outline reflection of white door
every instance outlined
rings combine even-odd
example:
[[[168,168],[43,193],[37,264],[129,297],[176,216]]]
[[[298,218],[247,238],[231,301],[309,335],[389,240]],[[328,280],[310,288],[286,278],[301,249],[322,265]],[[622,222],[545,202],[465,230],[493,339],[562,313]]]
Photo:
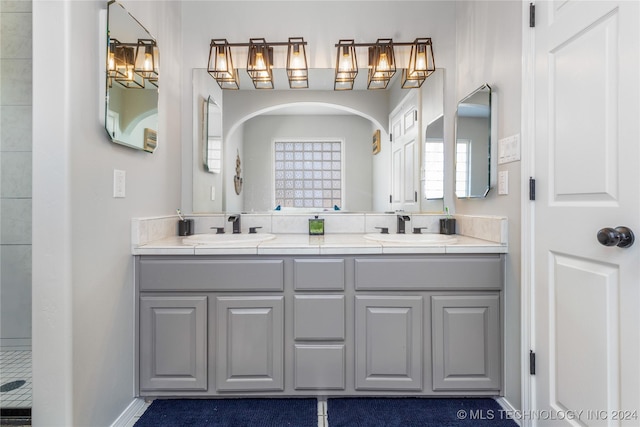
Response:
[[[580,422],[565,420],[538,420],[537,425],[640,425],[640,241],[627,249],[601,246],[595,237],[599,228],[625,225],[640,233],[640,132],[639,1],[602,1],[536,2],[535,55],[535,162],[537,183],[535,209],[534,338],[536,357],[534,410],[574,411]]]
[[[417,102],[415,94],[410,94],[391,116],[392,148],[392,206],[393,210],[415,211],[419,210],[419,176],[420,146],[418,130],[419,126],[417,119]]]

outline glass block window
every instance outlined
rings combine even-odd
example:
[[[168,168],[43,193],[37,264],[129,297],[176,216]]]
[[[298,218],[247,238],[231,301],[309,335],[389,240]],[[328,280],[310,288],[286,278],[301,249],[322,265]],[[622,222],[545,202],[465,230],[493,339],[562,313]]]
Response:
[[[336,205],[342,208],[342,141],[322,141],[288,142],[276,141],[274,145],[275,173],[275,204],[287,208],[316,208],[331,209]]]
[[[444,172],[444,145],[442,140],[428,141],[425,143],[424,158],[424,171],[425,169],[424,193],[427,199],[438,199],[443,198],[444,192],[444,184],[443,180]]]
[[[469,170],[470,166],[469,159],[469,141],[458,139],[456,142],[456,182],[455,184],[456,188],[455,192],[458,197],[466,197],[469,193]]]

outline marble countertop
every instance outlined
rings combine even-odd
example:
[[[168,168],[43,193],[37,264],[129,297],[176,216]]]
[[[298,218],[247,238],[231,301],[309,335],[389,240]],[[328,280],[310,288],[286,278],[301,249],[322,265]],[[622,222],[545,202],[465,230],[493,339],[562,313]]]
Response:
[[[185,237],[174,236],[150,242],[146,244],[134,246],[132,250],[133,255],[296,255],[337,255],[360,254],[432,254],[455,253],[508,253],[507,245],[485,240],[455,234],[455,241],[446,243],[441,242],[433,243],[411,242],[383,242],[366,239],[363,234],[329,234],[322,236],[311,236],[304,234],[276,234],[275,238],[258,243],[252,242],[238,242],[218,244],[201,244],[183,243]]]

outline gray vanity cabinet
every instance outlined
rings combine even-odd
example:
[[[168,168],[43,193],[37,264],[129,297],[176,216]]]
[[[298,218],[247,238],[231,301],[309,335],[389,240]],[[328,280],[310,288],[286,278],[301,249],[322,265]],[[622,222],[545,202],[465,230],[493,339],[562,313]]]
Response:
[[[140,386],[141,390],[167,390],[202,391],[207,389],[207,344],[208,324],[207,320],[208,298],[203,296],[170,295],[172,296],[140,296]]]
[[[423,342],[423,298],[419,296],[357,296],[355,298],[355,388],[359,390],[422,390]]]
[[[495,293],[483,295],[440,295],[431,297],[432,321],[432,349],[433,387],[434,391],[459,390],[499,390],[501,386],[501,359],[499,295]]]
[[[217,319],[216,324],[217,347],[216,356],[216,390],[223,391],[283,390],[284,384],[283,364],[284,358],[284,296],[221,296],[216,298]]]
[[[137,311],[137,381],[139,396],[166,397],[323,395],[332,396],[382,395],[459,396],[499,396],[503,387],[501,304],[505,258],[503,254],[346,254],[341,256],[269,255],[157,255],[135,256]]]

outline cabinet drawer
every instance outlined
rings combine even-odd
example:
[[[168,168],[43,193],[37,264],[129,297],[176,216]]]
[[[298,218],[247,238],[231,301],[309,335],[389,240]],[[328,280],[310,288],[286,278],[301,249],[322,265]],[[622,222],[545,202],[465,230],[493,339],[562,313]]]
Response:
[[[489,255],[485,256],[467,255],[456,256],[450,255],[432,255],[428,257],[410,257],[394,258],[388,257],[355,259],[355,286],[357,290],[441,290],[462,289],[485,290],[501,290],[504,269],[502,257],[498,255]]]
[[[294,338],[297,340],[344,340],[345,336],[345,299],[344,295],[296,295],[294,298]]]
[[[345,263],[344,259],[294,259],[294,281],[296,290],[343,290],[345,282]]]
[[[295,345],[294,389],[345,389],[345,350],[344,345]]]
[[[153,258],[147,259],[142,257],[138,264],[138,274],[141,291],[158,290],[176,290],[249,291],[282,291],[284,286],[284,261],[280,259],[249,260],[230,259],[226,260],[202,259],[161,259]]]

